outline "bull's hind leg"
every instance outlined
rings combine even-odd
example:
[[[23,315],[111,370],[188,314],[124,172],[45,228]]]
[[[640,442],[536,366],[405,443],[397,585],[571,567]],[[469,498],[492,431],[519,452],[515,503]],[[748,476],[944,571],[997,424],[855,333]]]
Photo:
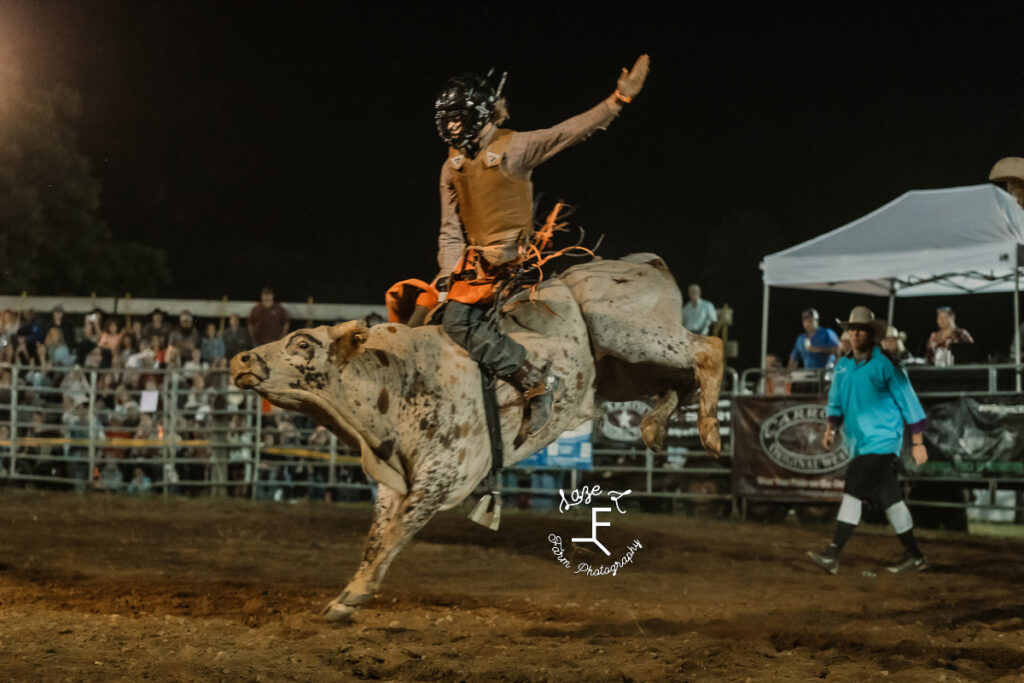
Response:
[[[341,595],[326,606],[323,612],[324,618],[329,621],[349,621],[359,607],[370,599],[379,586],[391,562],[408,542],[429,520],[440,508],[443,497],[436,492],[432,495],[419,488],[414,488],[404,496],[385,486],[379,486],[373,521],[364,547],[362,560],[357,571]]]
[[[662,453],[665,444],[667,421],[678,405],[678,395],[676,391],[671,389],[658,396],[656,405],[643,419],[641,423],[641,434],[643,442],[648,448],[656,453]]]
[[[718,404],[724,369],[724,344],[720,338],[700,335],[691,335],[696,343],[696,357],[695,372],[700,389],[698,413],[698,431],[705,450],[717,456],[721,450],[721,442],[718,416]]]

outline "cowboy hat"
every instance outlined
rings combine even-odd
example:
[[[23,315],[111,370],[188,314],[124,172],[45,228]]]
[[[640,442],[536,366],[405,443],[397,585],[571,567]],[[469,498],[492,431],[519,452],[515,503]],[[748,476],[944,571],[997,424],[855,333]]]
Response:
[[[874,340],[879,341],[886,336],[888,325],[887,321],[882,319],[877,319],[869,308],[865,306],[857,306],[852,309],[848,321],[835,320],[844,330],[848,330],[851,325],[858,325],[870,327],[874,333]]]
[[[1024,158],[1020,157],[1005,157],[997,162],[990,171],[989,180],[992,182],[1004,182],[1012,178],[1024,180]]]
[[[900,353],[904,353],[906,349],[905,347],[905,343],[907,336],[905,332],[899,331],[895,326],[889,325],[886,332],[885,337],[887,339],[891,338],[896,340],[898,349]]]

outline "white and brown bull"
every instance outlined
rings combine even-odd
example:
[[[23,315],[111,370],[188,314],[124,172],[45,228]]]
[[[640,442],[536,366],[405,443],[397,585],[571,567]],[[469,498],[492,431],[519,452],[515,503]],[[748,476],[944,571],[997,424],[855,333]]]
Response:
[[[367,328],[360,320],[296,331],[282,339],[237,355],[230,363],[234,384],[252,389],[277,406],[307,413],[361,451],[363,468],[380,483],[374,516],[359,568],[341,595],[324,608],[328,620],[346,620],[374,594],[394,556],[437,511],[450,508],[465,500],[490,471],[491,457],[479,369],[460,346],[448,339],[439,325],[413,328],[391,323]],[[641,427],[645,443],[657,450],[662,446],[666,421],[681,399],[688,400],[700,387],[698,429],[705,449],[717,455],[720,446],[717,406],[723,368],[722,341],[688,332],[681,324],[682,295],[663,261],[653,254],[637,254],[621,260],[598,260],[574,267],[539,287],[532,303],[524,295],[505,306],[501,327],[527,348],[531,360],[561,378],[551,418],[543,430],[515,446],[522,419],[523,403],[515,389],[499,381],[497,390],[504,446],[504,466],[515,464],[593,416],[595,394],[614,400],[655,397],[656,403]]]

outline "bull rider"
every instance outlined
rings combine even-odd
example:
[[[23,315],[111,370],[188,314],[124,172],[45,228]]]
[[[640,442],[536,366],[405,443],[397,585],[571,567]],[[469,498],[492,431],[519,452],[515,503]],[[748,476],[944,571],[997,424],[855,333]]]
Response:
[[[534,228],[532,170],[561,151],[590,137],[594,132],[605,129],[641,91],[649,69],[649,57],[643,54],[630,70],[622,69],[613,93],[591,109],[547,129],[519,132],[500,127],[509,117],[507,101],[503,93],[504,75],[497,85],[475,74],[462,74],[449,79],[435,102],[435,125],[442,140],[450,147],[440,175],[441,220],[439,240],[439,290],[447,291],[447,303],[443,318],[444,331],[463,347],[482,368],[513,385],[521,393],[529,411],[528,433],[534,434],[544,427],[549,417],[558,380],[529,361],[524,347],[500,331],[495,317],[488,316],[496,291],[523,259]]]

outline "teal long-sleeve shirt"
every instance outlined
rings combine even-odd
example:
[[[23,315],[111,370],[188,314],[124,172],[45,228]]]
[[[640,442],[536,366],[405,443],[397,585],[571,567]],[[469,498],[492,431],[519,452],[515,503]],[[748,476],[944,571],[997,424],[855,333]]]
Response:
[[[851,356],[842,357],[835,365],[833,382],[829,392],[827,414],[830,422],[842,425],[851,455],[899,453],[902,447],[904,423],[909,424],[913,433],[921,433],[926,425],[926,415],[903,368],[895,366],[879,347],[875,346],[867,359],[858,362]]]

